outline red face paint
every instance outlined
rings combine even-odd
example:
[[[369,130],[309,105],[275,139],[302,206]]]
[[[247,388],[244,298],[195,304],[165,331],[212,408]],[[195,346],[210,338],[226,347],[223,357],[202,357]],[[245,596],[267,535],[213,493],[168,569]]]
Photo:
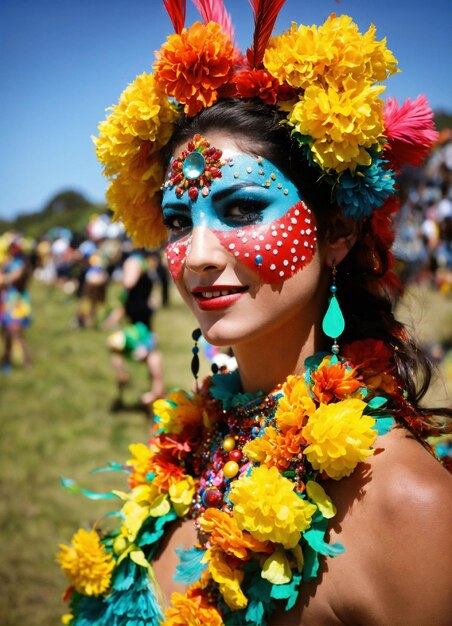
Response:
[[[268,224],[255,224],[225,231],[212,230],[224,248],[239,261],[243,263],[258,274],[264,282],[274,284],[282,282],[294,275],[311,261],[316,249],[316,229],[315,220],[311,210],[307,208],[304,202],[300,201],[290,209],[280,218]],[[182,272],[190,240],[190,234],[174,243],[169,244],[167,248],[168,268],[175,282]]]

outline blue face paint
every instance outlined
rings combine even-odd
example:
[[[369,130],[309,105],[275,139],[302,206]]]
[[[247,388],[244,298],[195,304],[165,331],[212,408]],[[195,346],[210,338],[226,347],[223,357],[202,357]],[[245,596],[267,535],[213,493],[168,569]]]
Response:
[[[221,177],[213,179],[207,196],[201,192],[193,201],[189,196],[188,192],[178,195],[176,186],[169,186],[164,190],[162,206],[164,222],[168,228],[171,242],[186,235],[196,226],[203,226],[215,231],[226,231],[252,224],[268,224],[281,218],[288,210],[302,199],[301,194],[292,182],[270,161],[245,154],[235,154],[221,169]]]

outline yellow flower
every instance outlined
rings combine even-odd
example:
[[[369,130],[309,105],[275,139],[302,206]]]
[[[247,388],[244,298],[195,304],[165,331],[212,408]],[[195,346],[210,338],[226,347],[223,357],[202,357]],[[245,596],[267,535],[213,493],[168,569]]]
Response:
[[[299,429],[303,426],[305,419],[315,411],[315,405],[310,396],[303,377],[290,375],[287,379],[282,388],[283,395],[278,402],[277,410],[275,416],[276,425],[281,432],[285,432],[291,428]]]
[[[316,510],[315,506],[297,496],[294,492],[294,483],[280,475],[276,467],[267,468],[263,465],[253,469],[249,476],[237,480],[232,486],[229,497],[234,506],[233,513],[239,527],[250,532],[253,536],[262,541],[268,540],[276,543],[280,543],[286,548],[293,548],[299,542],[302,532],[310,526],[312,516]]]
[[[81,529],[72,537],[72,546],[60,545],[61,550],[57,553],[57,561],[70,582],[79,593],[91,596],[100,595],[107,591],[110,585],[111,575],[114,565],[114,560],[111,554],[107,553],[95,530]]]
[[[133,473],[131,479],[129,479],[129,483],[133,486],[140,484],[144,484],[147,482],[146,477],[150,469],[150,463],[152,455],[149,447],[142,443],[130,444],[129,449],[133,457],[127,461],[127,464],[133,468]]]
[[[218,583],[220,592],[223,596],[224,600],[229,607],[234,610],[238,610],[247,606],[248,601],[241,589],[240,585],[243,580],[244,574],[242,570],[232,568],[226,561],[226,556],[222,551],[214,549],[208,549],[202,561],[207,561],[209,571],[214,581]]]
[[[187,475],[184,479],[171,485],[169,489],[169,496],[176,513],[180,517],[186,515],[191,505],[193,496],[195,491],[195,482],[192,476]]]
[[[297,89],[305,89],[316,79],[323,74],[330,59],[329,48],[320,43],[316,26],[309,27],[302,25],[297,28],[297,24],[292,22],[291,28],[280,35],[271,39],[264,55],[264,65],[268,71],[282,82],[286,82],[291,86]]]
[[[302,99],[294,106],[288,117],[289,122],[300,135],[308,135],[314,140],[311,148],[314,160],[323,168],[341,172],[347,169],[354,170],[357,165],[370,165],[371,158],[366,148],[381,144],[384,127],[382,100],[378,97],[385,88],[371,83],[363,79],[354,80],[350,75],[345,80],[341,89],[331,86],[327,88],[315,85],[307,88]]]
[[[382,81],[397,71],[397,62],[393,55],[386,47],[385,39],[379,42],[375,38],[375,28],[373,24],[364,35],[360,34],[358,27],[349,16],[331,14],[324,24],[319,27],[298,26],[294,22],[288,31],[271,39],[264,56],[264,64],[268,71],[282,82],[286,82],[294,88],[304,90],[315,84],[322,86],[335,85],[339,86],[347,76],[368,78],[373,82]]]
[[[329,519],[335,516],[337,511],[335,506],[330,498],[326,493],[321,485],[314,481],[311,480],[306,483],[306,492],[309,499],[313,501],[325,519]]]
[[[308,460],[314,468],[326,473],[329,477],[337,480],[350,475],[358,464],[374,453],[371,447],[377,436],[377,432],[371,428],[376,424],[373,418],[362,413],[367,404],[360,399],[348,399],[343,401],[327,405],[322,404],[311,417],[308,423],[303,429],[303,435],[308,444],[304,451]]]
[[[134,488],[129,494],[116,491],[114,493],[126,501],[120,512],[124,517],[124,521],[121,527],[121,534],[127,538],[129,542],[133,542],[145,521],[149,517],[159,517],[164,515],[170,511],[170,505],[167,494],[160,494],[157,488],[152,485],[140,485]]]
[[[292,574],[288,558],[284,549],[279,546],[266,560],[262,568],[262,577],[273,584],[287,584],[292,578]]]
[[[126,228],[139,244],[158,245],[166,236],[166,231],[161,220],[159,197],[164,175],[160,152],[172,135],[177,112],[152,74],[143,73],[130,84],[120,96],[119,103],[111,108],[111,113],[99,126],[99,136],[94,139],[98,159],[104,165],[104,175],[111,181],[107,194],[107,199],[117,218],[123,220]]]
[[[187,427],[195,427],[203,424],[203,407],[200,396],[196,395],[192,397],[180,390],[171,392],[165,399],[156,400],[153,404],[153,410],[155,415],[159,418],[159,422],[165,433],[179,434]]]

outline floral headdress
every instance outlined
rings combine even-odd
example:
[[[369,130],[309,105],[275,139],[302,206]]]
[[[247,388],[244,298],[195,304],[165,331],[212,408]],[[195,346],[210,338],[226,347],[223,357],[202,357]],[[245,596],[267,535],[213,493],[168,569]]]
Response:
[[[278,36],[270,37],[276,18],[285,0],[249,0],[254,13],[255,29],[252,45],[243,56],[235,44],[231,20],[221,0],[193,0],[203,20],[185,29],[186,0],[163,0],[175,30],[156,54],[153,74],[142,73],[125,90],[105,121],[101,122],[95,143],[98,157],[110,182],[107,194],[109,204],[138,245],[157,247],[167,238],[160,207],[164,170],[162,151],[173,135],[176,120],[182,111],[191,117],[223,98],[258,99],[283,111],[294,141],[300,144],[310,165],[318,171],[319,178],[331,186],[333,200],[344,215],[360,220],[368,217],[388,249],[392,242],[387,217],[398,208],[394,200],[396,175],[404,164],[419,165],[437,138],[432,113],[423,95],[400,106],[395,99],[382,100],[383,82],[397,71],[397,62],[384,39],[378,42],[373,24],[363,35],[350,17],[331,15],[320,27],[292,24],[289,30]]]

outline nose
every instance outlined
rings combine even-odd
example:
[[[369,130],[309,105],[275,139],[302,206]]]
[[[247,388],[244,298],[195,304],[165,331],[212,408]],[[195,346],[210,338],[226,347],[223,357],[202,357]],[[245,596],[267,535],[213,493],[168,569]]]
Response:
[[[185,262],[185,267],[192,272],[199,274],[208,271],[216,271],[224,269],[227,261],[227,254],[216,235],[208,228],[204,226],[197,226],[193,228],[190,245],[188,247]]]

